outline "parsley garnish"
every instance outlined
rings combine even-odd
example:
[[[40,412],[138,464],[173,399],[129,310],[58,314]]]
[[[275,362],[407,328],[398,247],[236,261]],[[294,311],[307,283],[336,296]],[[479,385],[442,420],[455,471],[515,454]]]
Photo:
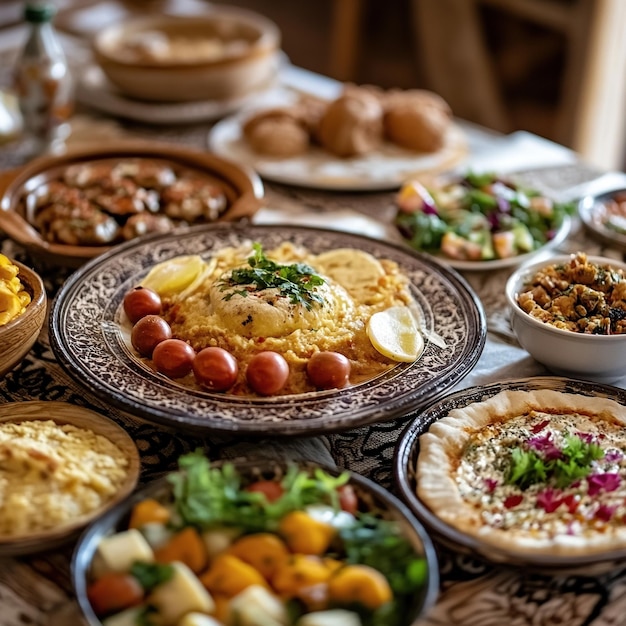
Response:
[[[512,449],[506,482],[517,486],[523,491],[533,484],[553,481],[558,488],[564,488],[576,481],[589,475],[593,461],[603,458],[604,453],[600,446],[594,443],[588,443],[579,437],[567,433],[564,438],[565,443],[561,449],[559,458],[546,459],[533,450],[526,450],[518,447]]]
[[[315,287],[322,285],[326,282],[322,277],[316,274],[314,269],[305,263],[295,263],[288,265],[281,265],[267,258],[264,253],[259,243],[253,243],[254,254],[247,259],[249,267],[235,268],[227,279],[219,284],[221,292],[234,286],[254,286],[255,290],[274,288],[278,289],[283,296],[288,297],[293,304],[300,304],[311,310],[313,303],[323,304],[323,298],[315,292]],[[245,297],[249,294],[247,289],[240,289],[232,292],[225,296],[224,300],[230,300],[235,294]]]
[[[158,585],[171,579],[174,573],[174,570],[171,564],[167,563],[162,564],[136,561],[131,567],[131,575],[136,578],[145,591],[148,592]]]

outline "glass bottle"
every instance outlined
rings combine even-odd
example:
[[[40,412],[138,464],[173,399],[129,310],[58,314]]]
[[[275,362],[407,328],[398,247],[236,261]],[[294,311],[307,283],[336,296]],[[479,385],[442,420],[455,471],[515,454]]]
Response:
[[[46,152],[60,152],[64,150],[66,139],[70,131],[69,121],[73,108],[73,85],[66,58],[52,23],[56,10],[50,3],[26,4],[24,15],[25,20],[30,24],[30,32],[15,68],[15,84],[20,110],[23,120],[24,140],[29,144],[26,150],[34,155]]]

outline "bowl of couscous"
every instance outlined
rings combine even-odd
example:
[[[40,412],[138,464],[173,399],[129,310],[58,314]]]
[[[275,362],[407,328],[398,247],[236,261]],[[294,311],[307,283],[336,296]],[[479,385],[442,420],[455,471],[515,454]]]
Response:
[[[28,401],[0,404],[0,540],[0,558],[41,552],[61,545],[76,537],[84,526],[129,495],[137,485],[140,463],[138,450],[129,434],[112,420],[89,409],[63,402],[49,401]]]
[[[42,279],[35,271],[19,262],[10,259],[0,253],[0,379],[20,363],[30,350],[37,339],[45,321],[47,298]]]

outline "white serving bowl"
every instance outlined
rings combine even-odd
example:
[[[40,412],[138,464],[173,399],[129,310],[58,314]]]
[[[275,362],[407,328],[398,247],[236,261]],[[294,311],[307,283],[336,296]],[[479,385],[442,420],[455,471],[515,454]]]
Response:
[[[227,99],[244,95],[265,85],[276,74],[280,49],[280,31],[274,22],[257,13],[236,7],[213,5],[200,15],[156,15],[140,17],[113,24],[99,33],[92,42],[95,59],[109,80],[125,95],[146,101],[181,102]],[[184,56],[134,57],[127,50],[141,37],[165,37],[182,42],[191,47]],[[236,45],[223,55],[193,56],[194,41],[198,49],[206,50],[207,43],[222,41],[224,45]]]
[[[522,265],[509,278],[506,285],[506,295],[511,314],[511,324],[520,345],[549,370],[563,376],[606,383],[614,382],[626,375],[626,334],[614,335],[600,335],[586,334],[560,329],[536,319],[525,312],[518,304],[517,297],[536,272],[542,268],[556,264],[568,262],[574,255],[558,255],[534,263]],[[608,264],[614,268],[626,271],[626,264],[613,259],[595,256],[588,256],[589,262],[601,265]]]

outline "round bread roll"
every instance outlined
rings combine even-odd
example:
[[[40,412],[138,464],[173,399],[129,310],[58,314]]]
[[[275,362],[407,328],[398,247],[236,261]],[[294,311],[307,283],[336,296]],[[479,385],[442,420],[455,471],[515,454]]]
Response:
[[[282,109],[272,109],[257,114],[248,119],[243,126],[243,132],[244,136],[254,151],[260,154],[271,156],[286,158],[300,155],[308,150],[310,142],[310,136],[308,130],[295,113],[287,108]]]
[[[317,137],[323,147],[337,156],[346,157],[361,155],[371,151],[377,147],[382,140],[383,130],[383,107],[376,97],[364,90],[352,89],[329,104],[319,122]]]
[[[443,98],[431,92],[423,90],[411,90],[403,92],[390,93],[385,102],[384,127],[385,135],[389,141],[404,147],[421,152],[433,152],[442,148],[445,142],[446,134],[452,120],[452,114],[450,108]]]

